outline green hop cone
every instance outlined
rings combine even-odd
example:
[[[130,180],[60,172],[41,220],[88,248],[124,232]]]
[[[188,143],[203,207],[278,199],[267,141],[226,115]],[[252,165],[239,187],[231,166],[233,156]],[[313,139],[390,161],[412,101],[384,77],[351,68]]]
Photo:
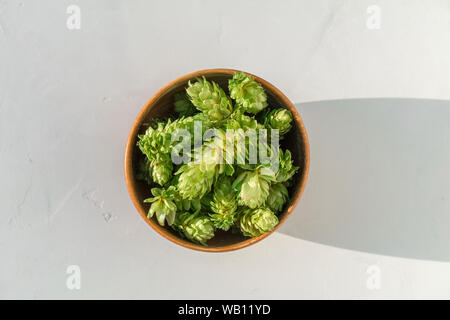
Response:
[[[188,116],[192,115],[196,113],[196,109],[194,105],[191,102],[188,97],[185,93],[176,93],[174,96],[174,100],[175,100],[174,104],[175,110],[180,116]]]
[[[216,227],[225,231],[226,231],[232,226],[235,221],[235,215],[237,207],[237,202],[235,193],[232,187],[232,178],[224,176],[218,180],[214,187],[213,200],[210,205],[212,210],[215,214],[210,214],[211,219]]]
[[[170,156],[166,154],[157,154],[154,160],[153,159],[150,163],[152,170],[152,175],[153,181],[157,183],[162,186],[166,184],[172,176],[173,166]]]
[[[265,127],[257,122],[257,120],[244,114],[241,110],[237,110],[230,115],[223,127],[227,130],[226,134],[227,148],[234,148],[233,152],[228,154],[229,158],[226,159],[226,162],[240,165],[247,163],[257,164],[258,150],[258,146],[260,141],[259,136],[262,129],[265,130]]]
[[[162,186],[162,185],[166,184],[172,175],[173,165],[169,154],[163,152],[166,150],[170,150],[169,145],[172,142],[165,136],[165,129],[167,126],[166,122],[161,121],[156,123],[156,125],[151,126],[146,130],[145,134],[139,136],[139,140],[137,144],[141,151],[147,156],[147,160],[150,168],[149,173],[151,173],[152,181]]]
[[[166,124],[162,121],[150,126],[149,126],[144,134],[138,136],[139,140],[136,145],[139,147],[143,154],[145,154],[150,161],[155,158],[156,154],[161,153],[162,143],[160,136],[163,131]]]
[[[264,122],[265,126],[270,129],[278,129],[281,136],[289,132],[292,126],[292,122],[293,118],[292,114],[289,110],[282,108],[278,108],[280,109],[275,109],[270,111],[265,117]]]
[[[177,207],[174,201],[176,197],[176,190],[174,186],[170,186],[170,187],[166,189],[158,188],[153,188],[151,191],[154,197],[150,198],[144,200],[145,203],[152,203],[147,216],[150,220],[156,213],[156,217],[159,224],[164,226],[166,220],[169,226],[173,224],[175,220],[176,215]]]
[[[206,130],[210,129],[212,124],[208,117],[201,113],[187,117],[182,117],[175,120],[168,119],[167,121],[159,121],[147,128],[145,134],[139,136],[139,140],[137,144],[143,154],[145,154],[150,161],[155,159],[156,155],[163,153],[166,154],[170,154],[173,148],[178,142],[178,140],[172,141],[173,134],[178,130],[187,130],[192,137],[194,134],[195,123],[198,122],[202,130],[202,135]]]
[[[269,195],[270,185],[271,182],[275,181],[275,174],[270,168],[266,167],[262,167],[252,171],[245,171],[240,174],[233,183],[233,189],[238,192],[238,205],[244,205],[250,208],[256,208],[265,204],[266,200]]]
[[[213,184],[216,180],[219,174],[223,172],[225,168],[223,164],[224,137],[222,132],[221,136],[214,137],[210,142],[204,144],[202,147],[202,157],[198,160],[190,162],[182,166],[175,174],[180,175],[178,181],[178,190],[182,199],[199,199],[201,198],[210,191]]]
[[[259,124],[257,120],[243,113],[242,110],[236,110],[230,115],[229,119],[225,120],[227,129],[241,129],[245,130],[252,129],[256,130],[266,128],[261,124]]]
[[[231,101],[222,89],[214,82],[209,82],[203,77],[202,79],[198,78],[196,82],[192,83],[190,81],[186,91],[193,105],[199,110],[207,114],[212,121],[218,121],[228,117],[232,111],[232,105]]]
[[[293,163],[290,151],[286,150],[284,153],[282,149],[279,149],[279,168],[277,173],[276,174],[276,178],[277,182],[285,182],[292,178],[292,176],[296,173],[299,168],[295,166],[293,166]]]
[[[277,183],[270,186],[269,195],[266,201],[266,206],[276,213],[281,211],[288,198],[288,191],[286,187],[281,183]]]
[[[184,165],[175,173],[180,175],[178,182],[178,189],[181,197],[188,200],[200,198],[211,190],[212,185],[216,176],[216,170],[215,166],[204,166],[191,162]]]
[[[262,85],[256,82],[252,76],[248,76],[241,72],[234,74],[233,78],[229,82],[229,90],[231,98],[235,100],[239,108],[248,113],[256,114],[264,109],[267,105],[267,97]]]
[[[185,213],[181,213],[177,219],[177,228],[190,240],[201,244],[205,246],[207,241],[214,237],[214,233],[215,229],[212,222],[208,216],[197,213],[193,214],[188,212],[183,212]]]
[[[178,140],[171,141],[173,136],[178,130],[187,130],[192,137],[194,133],[194,126],[195,122],[199,122],[202,130],[201,135],[212,125],[208,118],[201,114],[197,114],[190,117],[184,117],[174,120],[160,121],[147,129],[144,135],[140,135],[139,140],[137,144],[141,151],[146,155],[151,167],[152,180],[156,183],[162,186],[168,182],[172,176],[173,164],[171,158],[171,153],[174,148],[179,143]]]
[[[166,152],[170,152],[174,142],[171,141],[173,133],[177,130],[187,130],[192,136],[194,133],[194,126],[195,122],[201,122],[202,128],[202,133],[203,133],[212,126],[208,118],[203,114],[199,113],[192,116],[177,118],[179,119],[173,120],[169,119],[162,135],[162,137],[166,142],[166,139],[170,141],[169,148]],[[164,146],[167,143],[163,143]]]
[[[256,237],[265,233],[272,231],[278,223],[278,218],[271,210],[267,208],[262,207],[255,209],[246,209],[240,219],[239,224],[240,229],[245,236]]]

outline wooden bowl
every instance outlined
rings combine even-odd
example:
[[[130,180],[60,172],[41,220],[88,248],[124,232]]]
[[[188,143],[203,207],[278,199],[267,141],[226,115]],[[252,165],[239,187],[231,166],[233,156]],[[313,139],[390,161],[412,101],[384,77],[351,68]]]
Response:
[[[293,178],[293,183],[289,190],[290,199],[283,212],[279,216],[279,223],[273,231],[254,238],[250,238],[229,232],[216,231],[215,237],[208,242],[208,246],[198,245],[182,238],[169,227],[163,227],[158,224],[155,218],[148,219],[147,214],[150,204],[144,204],[143,200],[151,196],[150,187],[144,182],[137,180],[135,176],[138,160],[142,155],[137,145],[137,135],[144,131],[143,124],[154,118],[163,117],[174,113],[173,102],[173,95],[178,92],[184,91],[189,81],[201,76],[216,82],[227,92],[228,80],[239,70],[223,69],[207,69],[185,75],[171,82],[158,91],[147,103],[139,113],[131,129],[125,151],[125,177],[128,190],[131,198],[140,215],[153,229],[166,238],[177,244],[191,249],[209,252],[224,252],[239,249],[253,244],[265,238],[281,226],[292,212],[297,204],[305,187],[309,168],[309,143],[304,125],[294,106],[284,94],[271,84],[259,77],[253,76],[264,88],[268,97],[269,107],[283,107],[289,109],[294,116],[293,127],[286,137],[280,142],[282,147],[291,149],[294,165],[301,167]]]

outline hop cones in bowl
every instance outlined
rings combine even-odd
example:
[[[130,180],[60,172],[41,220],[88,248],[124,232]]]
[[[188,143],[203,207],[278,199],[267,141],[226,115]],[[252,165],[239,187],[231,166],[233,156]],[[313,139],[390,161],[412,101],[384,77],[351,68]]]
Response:
[[[185,91],[175,94],[173,103],[175,115],[154,120],[138,138],[137,145],[142,154],[136,177],[146,182],[153,196],[143,201],[150,204],[147,218],[155,218],[161,226],[168,226],[189,241],[205,246],[218,230],[239,233],[247,237],[256,237],[273,230],[279,222],[277,215],[281,212],[289,197],[287,188],[298,168],[293,164],[290,151],[279,147],[278,140],[287,135],[292,127],[293,116],[290,111],[282,107],[268,106],[266,91],[253,77],[237,71],[228,82],[228,88],[221,88],[219,84],[204,77],[189,82]],[[180,131],[189,139],[180,143]],[[254,129],[255,140],[247,133]],[[261,156],[261,150],[265,151],[266,158]],[[195,141],[196,134],[202,138]],[[174,153],[179,159],[174,161]],[[209,131],[209,138],[204,139]]]
[[[293,104],[275,87],[263,79],[230,69],[208,69],[185,75],[173,81],[158,91],[140,112],[130,132],[125,153],[125,177],[130,196],[139,213],[153,229],[171,241],[188,248],[210,252],[221,252],[242,248],[260,241],[285,222],[298,202],[305,186],[309,165],[309,147],[305,128]]]

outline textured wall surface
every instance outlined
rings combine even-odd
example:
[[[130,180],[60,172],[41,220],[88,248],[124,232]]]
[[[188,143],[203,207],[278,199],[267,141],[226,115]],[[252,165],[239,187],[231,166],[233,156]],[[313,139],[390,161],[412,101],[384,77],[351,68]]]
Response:
[[[0,298],[450,298],[450,240],[448,234],[450,207],[450,147],[449,102],[420,99],[450,100],[450,1],[324,1],[210,1],[40,0],[0,0]],[[123,154],[128,131],[139,110],[157,89],[181,74],[210,67],[230,67],[254,73],[273,83],[297,104],[311,138],[311,174],[303,200],[281,230],[260,243],[237,252],[218,254],[193,252],[170,243],[150,229],[138,215],[129,198],[123,178]],[[68,266],[80,266],[82,288],[71,290],[66,286]],[[80,29],[67,28],[68,7],[75,4],[80,10]],[[373,26],[373,4],[380,11],[379,29]],[[369,99],[382,97],[414,99]]]

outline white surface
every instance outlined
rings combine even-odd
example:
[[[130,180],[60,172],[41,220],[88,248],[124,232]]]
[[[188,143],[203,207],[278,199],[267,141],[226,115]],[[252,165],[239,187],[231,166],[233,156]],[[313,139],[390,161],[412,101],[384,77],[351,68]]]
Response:
[[[446,262],[406,259],[347,250],[303,240],[277,233],[250,248],[226,254],[209,254],[190,251],[172,244],[151,230],[137,214],[129,199],[123,179],[123,150],[130,126],[141,107],[155,91],[172,79],[187,72],[210,67],[232,67],[257,74],[279,87],[294,102],[362,97],[399,97],[450,99],[450,44],[448,40],[450,5],[448,1],[277,1],[176,1],[28,1],[0,1],[0,298],[374,298],[450,298],[450,265]],[[82,290],[69,290],[66,286],[66,267],[79,264],[82,274]],[[81,7],[82,30],[68,30],[66,8],[73,3]],[[381,30],[366,29],[367,7],[376,3],[382,10]],[[377,290],[368,290],[366,269],[376,264],[381,270],[381,287]],[[305,124],[315,133],[320,127],[320,117]],[[305,195],[320,197],[321,189],[307,189]],[[294,214],[301,215],[304,208],[301,202]],[[312,175],[308,186],[317,185]],[[337,205],[336,214],[346,211]],[[320,219],[315,230],[320,230]]]
[[[292,216],[287,224],[280,228],[281,232],[303,239],[330,245],[367,252],[412,258],[450,261],[450,234],[448,230],[450,223],[450,179],[450,101],[384,98],[380,99],[352,99],[323,101],[304,103],[297,106],[308,128],[311,150],[310,179],[297,214]]]

